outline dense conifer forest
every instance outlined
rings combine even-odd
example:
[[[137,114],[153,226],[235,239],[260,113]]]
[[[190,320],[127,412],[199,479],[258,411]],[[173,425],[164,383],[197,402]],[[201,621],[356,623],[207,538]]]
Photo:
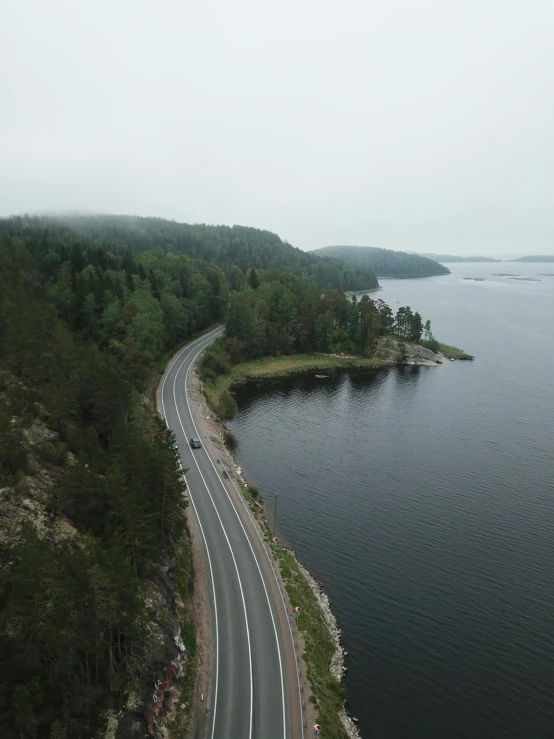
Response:
[[[222,318],[228,302],[228,283],[218,266],[182,255],[102,247],[77,234],[27,218],[0,222],[0,512],[13,500],[17,509],[33,503],[33,487],[47,475],[53,480],[41,517],[18,528],[6,517],[0,518],[0,731],[3,737],[45,737],[56,739],[91,736],[103,709],[118,707],[130,683],[144,684],[154,659],[166,659],[148,652],[149,621],[144,602],[144,590],[162,562],[169,562],[184,531],[184,487],[168,430],[142,398],[146,381],[159,371],[159,361],[165,351]],[[30,453],[28,435],[41,427],[51,435]],[[65,536],[57,535],[48,520],[66,520]]]
[[[70,231],[94,244],[136,252],[151,250],[161,254],[170,252],[204,260],[218,265],[223,271],[232,289],[237,289],[244,283],[246,273],[252,266],[258,270],[273,270],[293,274],[308,283],[321,289],[338,289],[348,291],[370,290],[378,287],[376,276],[369,268],[362,266],[356,268],[338,259],[319,260],[313,255],[282,241],[277,235],[266,230],[239,226],[218,226],[199,224],[186,224],[162,219],[124,216],[68,216],[58,219],[32,219],[36,223],[42,223],[50,229],[56,228],[58,232]]]

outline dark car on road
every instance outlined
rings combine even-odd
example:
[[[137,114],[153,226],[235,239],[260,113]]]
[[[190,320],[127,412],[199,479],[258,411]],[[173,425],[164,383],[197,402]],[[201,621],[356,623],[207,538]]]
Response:
[[[190,442],[190,447],[194,449],[197,448],[201,448],[202,446],[201,442],[199,439],[195,438],[191,438],[189,444]]]

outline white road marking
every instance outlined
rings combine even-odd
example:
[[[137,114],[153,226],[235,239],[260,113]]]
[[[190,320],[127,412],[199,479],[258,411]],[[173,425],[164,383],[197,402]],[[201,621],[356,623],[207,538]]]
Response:
[[[231,554],[238,580],[245,620],[247,637],[248,650],[250,673],[250,712],[249,739],[252,739],[253,723],[253,671],[250,632],[244,592],[238,567],[233,549],[225,528],[214,500],[194,454],[192,456],[205,486],[221,526]],[[176,372],[173,384],[173,396],[175,407],[183,435],[187,438],[177,404],[176,397],[176,381],[182,367],[188,358],[185,357]],[[198,355],[206,348],[202,345],[191,362],[190,366],[192,366]],[[187,403],[195,431],[197,430],[187,398]],[[212,739],[214,738],[215,724],[215,708],[212,730]]]
[[[214,578],[210,552],[200,518],[198,514],[190,488],[187,483],[188,496],[191,502],[201,533],[207,555],[211,581],[214,607],[214,611],[216,642],[215,676],[214,699],[214,706],[212,718],[213,722],[212,727],[212,739],[214,739],[215,721],[217,707],[218,689],[219,663],[219,629],[217,603]],[[162,385],[161,396],[162,409],[164,418],[167,424],[164,400],[163,395],[166,380],[173,366],[187,349],[187,347],[177,356],[166,371]],[[213,331],[208,334],[203,338],[211,337]],[[179,465],[182,471],[182,465],[179,459]],[[186,477],[183,472],[183,477],[186,483]]]
[[[260,576],[264,590],[272,622],[277,647],[279,663],[282,697],[283,735],[284,739],[287,739],[286,710],[285,694],[282,658],[277,629],[272,608],[265,581],[256,555],[241,518],[231,497],[222,479],[209,454],[204,450],[223,488],[239,522],[249,546]],[[200,436],[192,412],[190,405],[187,388],[188,376],[197,358],[204,348],[200,348],[190,364],[185,377],[185,397],[193,426],[198,437]],[[184,360],[176,373],[174,385],[184,363]]]

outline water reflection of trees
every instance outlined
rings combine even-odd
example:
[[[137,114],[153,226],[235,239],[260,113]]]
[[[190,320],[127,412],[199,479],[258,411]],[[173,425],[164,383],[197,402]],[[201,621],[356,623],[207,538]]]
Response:
[[[360,391],[372,393],[378,392],[387,380],[392,370],[388,368],[357,369],[349,369],[321,370],[321,374],[311,372],[284,377],[259,380],[252,380],[236,386],[233,390],[240,413],[248,411],[260,402],[280,398],[288,400],[296,395],[300,395],[305,399],[311,396],[316,397],[324,401],[334,399],[338,396],[353,390],[356,394]]]
[[[340,398],[343,402],[350,398],[357,399],[360,394],[371,395],[384,392],[387,383],[391,382],[404,393],[414,391],[425,368],[414,365],[408,365],[391,368],[347,369],[322,371],[319,377],[314,373],[299,374],[285,377],[254,380],[235,386],[233,390],[240,414],[248,412],[261,402],[276,401],[280,398],[287,401],[296,396],[300,399],[316,398],[325,403],[335,402]]]
[[[417,381],[421,373],[422,367],[417,365],[403,365],[395,368],[394,373],[397,383],[401,385],[407,381],[408,382],[412,383]]]

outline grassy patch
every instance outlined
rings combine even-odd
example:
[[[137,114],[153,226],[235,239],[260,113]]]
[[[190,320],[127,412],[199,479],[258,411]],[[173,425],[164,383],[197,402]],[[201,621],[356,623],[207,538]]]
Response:
[[[233,365],[229,374],[218,375],[211,380],[203,382],[203,390],[208,403],[213,410],[218,409],[222,394],[233,386],[250,380],[292,375],[298,373],[345,368],[376,368],[390,363],[377,358],[355,358],[320,354],[307,354],[305,355],[287,355],[260,359]]]
[[[281,572],[292,606],[300,606],[301,614],[297,617],[297,628],[303,632],[305,645],[304,659],[307,669],[307,677],[311,685],[313,702],[317,710],[318,721],[325,727],[325,736],[334,739],[346,739],[347,736],[338,714],[343,709],[346,696],[344,686],[336,681],[330,673],[331,660],[335,651],[335,646],[324,621],[320,608],[308,583],[301,572],[293,555],[285,548],[276,546],[276,554],[280,564]]]
[[[248,484],[248,488],[239,480],[238,482],[241,493],[249,507],[255,515],[262,532],[268,542],[272,540],[273,534],[265,517],[263,503],[258,490],[255,486]]]
[[[449,359],[453,358],[459,360],[472,360],[475,358],[473,356],[468,354],[464,351],[456,347],[451,346],[444,344],[439,343],[439,350],[443,355]]]
[[[284,376],[314,370],[359,367],[366,367],[370,368],[382,366],[383,361],[373,358],[355,358],[321,354],[289,355],[277,357],[271,357],[240,364],[234,366],[232,375],[238,374],[242,380],[277,376]]]

